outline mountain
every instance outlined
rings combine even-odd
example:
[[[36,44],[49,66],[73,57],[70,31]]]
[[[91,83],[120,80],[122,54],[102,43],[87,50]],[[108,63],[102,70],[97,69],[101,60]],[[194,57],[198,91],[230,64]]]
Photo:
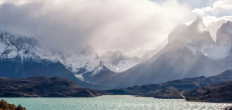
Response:
[[[112,71],[117,72],[115,73],[119,73],[127,70],[132,67],[136,65],[140,62],[140,58],[135,56],[133,57],[129,57],[125,55],[120,51],[119,50],[117,51],[109,51],[107,52],[102,56],[100,58],[105,66]]]
[[[93,83],[97,83],[100,81],[105,79],[105,78],[113,76],[115,73],[104,66],[101,60],[98,56],[98,55],[91,46],[86,46],[82,50],[72,51],[74,50],[62,49],[61,47],[57,48],[51,48],[55,58],[61,63],[70,71],[79,79],[86,82]],[[53,47],[55,47],[54,45]]]
[[[106,68],[104,66],[99,58],[97,54],[90,46],[86,46],[83,48],[76,51],[72,51],[64,48],[62,48],[58,45],[53,44],[49,44],[35,37],[31,37],[16,35],[8,32],[4,32],[0,31],[0,77],[17,78],[25,78],[37,76],[49,76],[51,77],[58,76],[70,79],[79,85],[85,87],[95,87],[92,85],[85,82],[95,83],[103,80],[98,76],[110,76],[114,74],[114,72],[112,72]]]
[[[40,76],[38,77],[34,77],[25,79],[21,78],[13,79],[0,77],[0,97],[93,97],[101,95],[97,92],[98,91],[83,88],[83,87],[77,85],[73,82],[65,78],[59,77],[52,77],[52,78],[44,76]]]
[[[180,25],[176,26],[168,36],[168,43],[172,43],[173,42],[177,39],[179,38],[179,36],[186,27],[187,29],[187,25],[181,24],[183,25]]]
[[[219,29],[218,28],[216,42],[217,46],[222,47],[228,46],[229,44],[229,47],[232,43],[232,22],[230,21],[227,22],[223,24],[222,25]]]
[[[218,30],[217,33],[216,44],[216,48],[214,52],[214,53],[218,53],[215,56],[217,57],[213,59],[215,59],[216,60],[227,69],[231,69],[232,67],[232,47],[231,49],[232,41],[232,22],[230,21],[227,22],[223,24],[222,25]]]
[[[142,56],[141,61],[142,62],[150,58],[156,54],[163,48],[165,47],[160,46],[162,47],[158,47],[154,49],[149,50]]]
[[[145,61],[114,77],[106,82],[105,83],[109,84],[113,88],[117,88],[128,87],[138,85],[142,85],[160,83],[166,82],[172,80],[195,77],[200,76],[212,76],[222,72],[226,70],[219,62],[208,56],[213,56],[211,54],[215,47],[215,43],[211,37],[209,31],[206,26],[205,26],[201,17],[197,17],[196,21],[186,27],[185,26],[177,27],[182,29],[182,31],[179,31],[173,34],[175,30],[180,30],[178,29],[174,29],[169,36],[169,38],[172,38],[168,44],[165,47],[152,57]]]
[[[170,81],[164,83],[156,84],[152,84],[139,86],[127,87],[128,88],[115,89],[100,91],[101,94],[110,95],[131,95],[148,96],[152,96],[152,97],[156,96],[157,98],[162,96],[158,91],[162,91],[161,92],[162,93],[166,93],[166,91],[169,91],[171,93],[176,93],[173,95],[177,96],[179,95],[175,95],[179,90],[185,90],[194,89],[202,86],[219,83],[223,82],[230,81],[232,80],[232,70],[228,70],[218,75],[208,77],[200,76],[202,77],[187,78]],[[163,91],[160,90],[165,90]],[[171,95],[170,93],[169,95]]]

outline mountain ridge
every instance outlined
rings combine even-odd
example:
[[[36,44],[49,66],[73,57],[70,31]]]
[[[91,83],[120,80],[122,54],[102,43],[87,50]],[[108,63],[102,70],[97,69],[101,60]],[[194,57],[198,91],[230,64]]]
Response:
[[[212,53],[216,47],[215,43],[210,35],[209,31],[206,26],[205,26],[201,17],[197,17],[196,21],[186,27],[184,27],[182,31],[178,31],[173,38],[164,48],[152,57],[145,61],[137,65],[122,73],[117,75],[111,79],[105,82],[109,84],[113,88],[119,88],[128,87],[136,85],[155,84],[177,79],[194,77],[201,76],[210,76],[215,75],[224,71],[227,69],[232,69],[232,68],[226,68],[216,59],[212,57]],[[172,38],[171,33],[168,38]]]
[[[97,74],[102,70],[108,70],[102,63],[97,54],[92,48],[87,46],[85,51],[76,52],[74,51],[64,50],[63,48],[59,48],[59,46],[50,45],[35,37],[19,36],[20,35],[15,36],[14,34],[7,32],[0,31],[0,67],[1,73],[0,71],[0,76],[12,78],[24,78],[38,76],[52,76],[50,77],[59,76],[64,77],[69,79],[82,86],[90,88],[98,88],[93,85],[88,83],[97,83],[95,82],[91,82],[92,80],[85,81],[84,79],[82,80],[74,75],[78,75],[76,74],[82,75],[86,73],[91,74],[92,78]],[[105,76],[114,74],[114,72],[109,71],[108,74],[104,73]],[[101,80],[96,77],[95,81],[99,82]],[[76,72],[72,70],[78,69]]]

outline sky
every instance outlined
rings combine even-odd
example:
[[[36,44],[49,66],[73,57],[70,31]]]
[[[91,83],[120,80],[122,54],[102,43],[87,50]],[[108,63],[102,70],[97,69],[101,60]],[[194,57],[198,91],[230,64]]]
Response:
[[[147,51],[164,46],[167,42],[167,38],[168,34],[173,28],[179,24],[189,23],[195,20],[197,15],[202,16],[206,25],[211,31],[211,35],[215,40],[216,34],[216,30],[225,22],[232,19],[232,0],[0,0],[0,30],[11,32],[17,34],[29,36],[35,36],[45,40],[48,42],[59,44],[65,48],[74,50],[78,50],[84,45],[89,45],[101,56],[109,50],[119,50],[129,56],[137,56],[142,57]]]

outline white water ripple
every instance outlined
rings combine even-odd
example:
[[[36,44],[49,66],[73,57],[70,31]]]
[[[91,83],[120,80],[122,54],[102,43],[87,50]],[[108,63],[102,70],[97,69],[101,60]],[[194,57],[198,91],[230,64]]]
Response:
[[[179,99],[164,99],[146,98],[142,97],[124,96],[100,96],[102,97],[90,98],[4,98],[8,103],[12,103],[17,105],[20,104],[25,107],[29,110],[219,110],[224,108],[228,106],[232,106],[232,104],[226,103],[212,103],[190,102],[186,102],[185,100]]]

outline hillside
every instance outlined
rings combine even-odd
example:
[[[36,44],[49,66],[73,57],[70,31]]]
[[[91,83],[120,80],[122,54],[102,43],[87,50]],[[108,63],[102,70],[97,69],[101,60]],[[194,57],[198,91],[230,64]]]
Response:
[[[65,78],[59,77],[45,77],[40,76],[42,77],[34,77],[25,79],[21,78],[22,79],[16,79],[6,78],[0,77],[0,97],[93,97],[101,95],[97,92],[97,91],[84,88],[75,84],[75,83]]]

